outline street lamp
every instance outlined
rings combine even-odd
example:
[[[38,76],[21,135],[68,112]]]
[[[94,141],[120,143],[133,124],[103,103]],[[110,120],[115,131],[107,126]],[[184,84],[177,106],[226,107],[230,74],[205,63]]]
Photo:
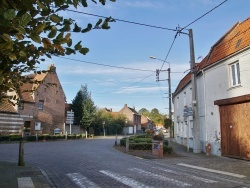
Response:
[[[105,126],[105,121],[102,122],[103,126],[104,136],[105,138],[105,131],[104,124]]]
[[[170,127],[170,140],[171,142],[172,130],[172,104],[171,106],[172,102],[172,98],[171,94],[172,96],[171,89],[171,79],[170,74],[171,70],[170,67],[170,63],[165,61],[165,60],[160,59],[153,56],[151,56],[148,58],[155,59],[161,61],[165,63],[168,63],[169,64],[169,68],[167,69],[168,73],[168,80],[167,78],[168,82],[168,86],[169,90],[168,92],[169,96],[168,95],[169,101],[169,119],[171,120]]]

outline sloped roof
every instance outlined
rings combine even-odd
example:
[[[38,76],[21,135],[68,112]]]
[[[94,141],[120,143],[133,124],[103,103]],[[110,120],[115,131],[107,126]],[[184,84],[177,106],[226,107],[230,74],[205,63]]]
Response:
[[[128,107],[132,112],[133,113],[139,115],[141,114],[138,114],[138,113],[134,108]]]
[[[7,113],[17,113],[13,105],[9,102],[7,98],[6,99],[2,99],[2,101],[0,101],[0,112]]]
[[[26,92],[24,91],[36,89],[39,85],[40,84],[32,83],[25,83],[20,87],[19,96],[20,97],[22,101],[29,102],[34,102],[33,93],[31,92]],[[45,77],[47,73],[43,73],[39,74],[35,73],[37,74],[31,74],[26,76],[28,77],[32,80],[30,81],[43,81],[43,80]]]
[[[206,57],[198,64],[197,65],[197,69],[198,71],[203,69],[213,64],[217,63],[217,62],[234,54],[245,48],[250,46],[250,18],[248,18],[241,23],[237,23],[228,31],[211,47],[210,51]],[[185,85],[191,81],[191,73],[189,72],[179,83],[174,93],[178,93]]]

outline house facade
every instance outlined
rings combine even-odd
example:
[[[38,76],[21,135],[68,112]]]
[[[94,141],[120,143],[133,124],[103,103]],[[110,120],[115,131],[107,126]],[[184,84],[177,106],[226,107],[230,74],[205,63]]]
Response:
[[[212,46],[210,51],[206,57],[197,65],[197,94],[200,141],[201,150],[205,152],[205,148],[208,143],[211,145],[211,153],[215,155],[219,155],[232,157],[250,160],[250,116],[248,112],[250,108],[250,76],[249,72],[250,68],[250,18],[240,23],[237,23],[223,36]],[[192,100],[191,72],[181,80],[173,96],[174,107],[175,135],[175,141],[188,147],[193,148],[193,134],[195,130],[193,129]]]
[[[23,117],[24,125],[24,131],[26,135],[33,134],[54,134],[54,129],[59,129],[64,133],[65,113],[65,106],[66,98],[58,77],[56,73],[56,68],[53,64],[48,67],[49,72],[38,74],[27,75],[34,81],[37,79],[38,83],[25,83],[20,89],[18,93],[20,100],[19,106],[16,106],[16,111]]]
[[[141,128],[141,115],[139,114],[138,113],[135,109],[135,108],[128,107],[126,103],[123,108],[117,113],[122,114],[126,117],[127,122],[126,125],[124,132],[129,134],[133,134],[140,133],[142,131]]]

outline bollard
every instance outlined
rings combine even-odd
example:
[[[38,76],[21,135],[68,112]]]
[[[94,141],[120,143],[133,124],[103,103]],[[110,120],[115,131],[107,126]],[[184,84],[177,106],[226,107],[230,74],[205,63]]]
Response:
[[[129,152],[129,137],[126,137],[126,152]]]
[[[19,153],[18,166],[25,166],[24,159],[24,143],[22,138],[19,143]]]

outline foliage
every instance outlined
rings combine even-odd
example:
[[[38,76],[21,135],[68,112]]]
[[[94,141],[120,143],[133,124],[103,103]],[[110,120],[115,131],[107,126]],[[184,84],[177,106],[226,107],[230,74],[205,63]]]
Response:
[[[73,18],[63,16],[68,9],[76,9],[80,6],[87,7],[88,5],[87,0],[15,0],[1,0],[0,3],[0,65],[0,100],[5,96],[5,92],[10,91],[17,91],[20,86],[24,83],[31,82],[38,82],[37,80],[33,81],[28,77],[23,76],[26,72],[34,71],[37,64],[45,61],[45,57],[50,58],[53,56],[65,56],[78,53],[85,55],[90,50],[87,48],[82,46],[81,41],[72,41],[71,37],[71,33],[77,33],[82,34],[90,31],[95,28],[106,29],[110,29],[109,22],[115,21],[110,17],[103,19],[99,19],[94,26],[90,23],[86,26],[80,27]],[[98,0],[104,6],[107,0]],[[12,96],[11,99],[15,100],[17,96]],[[47,71],[37,71],[38,74]],[[97,3],[95,0],[91,0],[92,2]],[[116,0],[109,0],[113,2]]]
[[[148,117],[154,121],[154,123],[159,124],[164,124],[164,120],[166,117],[166,115],[162,114],[160,114],[158,109],[156,108],[154,108],[150,111],[145,108],[143,108],[139,110],[138,113],[147,117]]]
[[[95,117],[96,111],[96,107],[94,104],[94,103],[91,98],[91,94],[88,91],[87,85],[83,86],[81,86],[81,88],[78,92],[76,96],[72,101],[72,103],[71,107],[74,113],[74,124],[76,124],[80,125],[85,128],[90,126],[93,121]]]
[[[163,154],[171,154],[173,152],[173,148],[171,147],[169,147],[165,145],[163,145]]]
[[[99,135],[103,134],[103,121],[105,122],[104,127],[106,131],[104,132],[108,134],[106,135],[122,134],[123,132],[123,128],[125,124],[126,117],[124,115],[120,114],[112,114],[112,112],[106,112],[106,111],[102,109],[98,109],[100,110],[97,110],[95,117],[92,124],[93,124],[94,130],[95,135]]]
[[[167,129],[171,128],[172,122],[172,120],[168,118],[165,118],[164,121],[164,127]]]

